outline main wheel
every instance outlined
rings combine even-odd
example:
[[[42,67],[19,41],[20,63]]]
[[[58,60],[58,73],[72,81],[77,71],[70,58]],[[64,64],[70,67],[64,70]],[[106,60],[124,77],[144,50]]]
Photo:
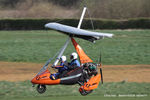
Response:
[[[79,90],[81,95],[84,96],[85,96],[93,91],[94,90],[87,91],[81,88]]]
[[[42,94],[43,93],[46,91],[46,86],[44,85],[40,85],[40,83],[37,87],[37,89],[38,93]]]

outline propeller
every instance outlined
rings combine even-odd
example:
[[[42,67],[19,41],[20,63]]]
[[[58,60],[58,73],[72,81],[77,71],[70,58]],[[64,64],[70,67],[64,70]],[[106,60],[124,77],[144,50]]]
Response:
[[[102,68],[100,68],[101,80],[103,85],[103,79]]]
[[[102,66],[102,57],[101,59],[102,55],[101,57],[101,50],[100,52],[99,61],[98,59],[99,63],[98,64],[100,68],[101,79],[102,85],[103,83],[103,79]]]

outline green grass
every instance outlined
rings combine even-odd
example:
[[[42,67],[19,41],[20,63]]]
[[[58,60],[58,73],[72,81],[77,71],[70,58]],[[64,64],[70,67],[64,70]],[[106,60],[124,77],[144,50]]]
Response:
[[[93,91],[94,92],[85,97],[80,95],[80,94],[78,91],[79,86],[77,85],[64,85],[55,85],[47,86],[47,91],[43,94],[41,94],[37,93],[36,88],[37,87],[32,88],[30,83],[29,81],[21,82],[11,82],[1,81],[0,84],[0,100],[14,100],[18,99],[25,100],[41,100],[46,99],[44,100],[53,99],[51,100],[55,99],[60,100],[60,99],[71,100],[79,99],[82,100],[82,99],[91,100],[93,97],[93,100],[97,100],[102,99],[107,100],[111,99],[118,100],[125,100],[125,98],[128,100],[132,100],[136,98],[140,100],[140,98],[146,98],[150,97],[150,83],[129,83],[125,82],[111,83],[104,83],[103,85],[99,85],[99,87]],[[148,95],[144,97],[136,97],[138,96],[132,97],[119,97],[119,95],[140,95]],[[116,95],[116,97],[109,97],[105,95]]]
[[[124,82],[112,83],[105,83],[93,91],[93,93],[85,97],[81,96],[78,91],[79,85],[68,86],[58,85],[47,86],[47,91],[43,94],[37,94],[36,88],[32,88],[29,81],[21,82],[12,82],[0,81],[0,100],[57,100],[136,100],[148,100],[150,96],[150,83],[128,83]],[[130,31],[126,30],[101,30],[101,32],[107,32],[114,33],[115,37],[111,39],[106,39],[100,40],[93,44],[87,41],[76,38],[77,42],[81,45],[85,52],[95,61],[97,61],[99,53],[99,48],[102,53],[102,58],[103,64],[150,64],[150,30],[134,30]],[[67,36],[58,33],[54,31],[0,31],[0,61],[24,62],[31,62],[40,63],[46,62],[48,58],[53,56],[62,46],[66,42]],[[146,97],[119,97],[119,94],[125,95],[130,94],[134,94],[136,95],[141,94],[146,94]],[[69,58],[71,52],[75,51],[71,43],[66,50],[64,54]],[[117,97],[105,97],[106,94],[111,95],[116,95]]]
[[[77,41],[88,55],[89,56],[96,62],[99,57],[99,51],[101,50],[102,54],[102,58],[103,64],[108,64],[112,65],[119,64],[150,64],[150,30],[130,30],[132,31],[126,30],[100,30],[102,31],[100,32],[114,33],[114,38],[106,38],[102,40],[99,40],[94,44],[84,40],[78,39],[76,38]],[[67,36],[54,31],[0,31],[0,61],[22,62],[29,62],[42,63],[47,61],[49,57],[50,57],[54,56],[57,51],[61,48],[67,39]],[[70,53],[74,51],[74,47],[70,44],[63,55],[65,55],[69,58]]]
[[[149,100],[149,96],[145,97],[110,97],[96,96],[88,96],[84,97],[78,96],[66,96],[68,97],[64,96],[59,96],[61,97],[41,97],[27,98],[20,98],[10,99],[13,100]]]

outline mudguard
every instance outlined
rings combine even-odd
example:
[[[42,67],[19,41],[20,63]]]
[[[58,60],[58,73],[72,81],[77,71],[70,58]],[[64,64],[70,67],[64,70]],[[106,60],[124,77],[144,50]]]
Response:
[[[99,75],[98,73],[97,75],[91,78],[88,82],[84,83],[84,85],[79,88],[82,89],[80,88],[84,89],[86,91],[90,91],[97,88],[99,84],[101,77],[100,73]]]

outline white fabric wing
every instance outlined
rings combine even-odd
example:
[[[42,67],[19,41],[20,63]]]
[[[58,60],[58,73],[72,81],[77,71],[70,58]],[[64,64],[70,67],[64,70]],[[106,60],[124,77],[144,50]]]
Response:
[[[75,34],[75,36],[80,38],[80,36],[83,36],[81,37],[82,39],[84,35],[85,36],[92,37],[96,39],[94,40],[100,39],[104,37],[109,37],[110,39],[113,35],[114,34],[104,33],[96,32],[88,31],[83,29],[79,29],[74,27],[61,24],[57,23],[49,23],[44,26],[47,28],[48,28],[62,32],[68,35],[70,35],[74,36]],[[87,38],[86,40],[88,40]]]

